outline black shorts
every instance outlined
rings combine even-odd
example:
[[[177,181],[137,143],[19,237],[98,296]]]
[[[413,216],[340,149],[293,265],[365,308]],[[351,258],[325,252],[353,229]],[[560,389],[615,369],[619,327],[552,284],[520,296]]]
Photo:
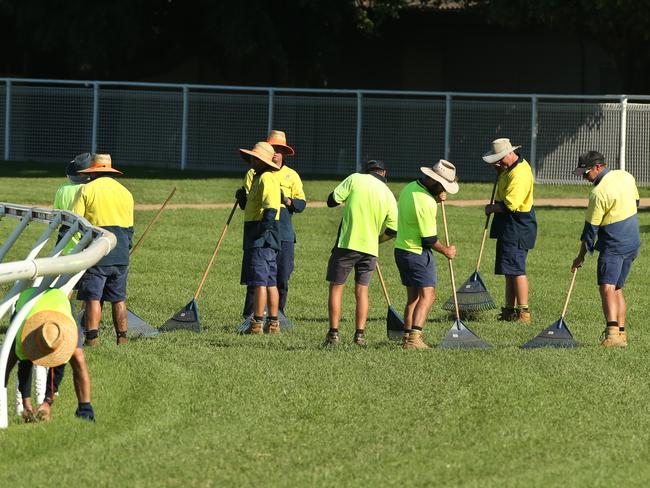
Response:
[[[355,282],[360,285],[367,286],[369,285],[372,275],[376,267],[377,258],[372,255],[348,249],[335,247],[332,251],[328,264],[326,280],[333,284],[345,284],[349,274],[354,267],[355,271]]]
[[[423,249],[422,254],[417,254],[401,249],[395,248],[394,253],[397,266],[399,270],[402,284],[407,287],[423,288],[428,287],[435,287],[437,282],[437,276],[435,260],[430,249]]]
[[[81,278],[78,283],[78,288],[77,299],[85,301],[93,300],[106,301],[112,303],[122,302],[126,300],[126,295],[128,271],[128,265],[116,265],[112,266],[95,266],[88,269]]]
[[[528,251],[529,250],[520,248],[517,244],[508,243],[497,240],[495,266],[495,274],[499,275],[516,276],[526,275],[526,262]]]

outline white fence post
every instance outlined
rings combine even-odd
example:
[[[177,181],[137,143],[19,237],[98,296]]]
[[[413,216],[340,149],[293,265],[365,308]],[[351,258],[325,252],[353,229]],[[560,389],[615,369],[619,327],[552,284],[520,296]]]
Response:
[[[621,110],[620,133],[620,144],[619,165],[619,169],[625,170],[626,164],[626,151],[627,119],[627,109],[628,99],[626,95],[621,95]]]
[[[93,86],[93,105],[92,124],[91,147],[91,153],[97,153],[97,135],[98,123],[99,95],[99,83],[94,81]]]
[[[5,96],[5,123],[4,146],[4,160],[9,160],[10,152],[10,145],[11,123],[11,90],[12,84],[11,80],[6,80],[5,87],[6,91]]]
[[[183,104],[182,121],[181,144],[181,156],[180,169],[185,171],[187,162],[187,151],[188,129],[188,121],[189,99],[189,89],[187,85],[183,85]]]
[[[534,176],[536,176],[536,151],[538,128],[538,96],[531,96],[531,134],[530,151],[529,156]]]
[[[273,130],[274,110],[274,95],[275,93],[273,89],[268,89],[268,112],[267,131],[267,135]]]
[[[445,112],[445,125],[444,148],[444,159],[449,161],[450,153],[451,124],[452,116],[452,97],[451,93],[446,95]],[[434,160],[436,157],[434,154]]]
[[[357,110],[356,133],[356,153],[355,157],[356,167],[356,172],[361,172],[362,164],[361,157],[362,159],[362,141],[363,119],[363,94],[361,91],[357,91]]]

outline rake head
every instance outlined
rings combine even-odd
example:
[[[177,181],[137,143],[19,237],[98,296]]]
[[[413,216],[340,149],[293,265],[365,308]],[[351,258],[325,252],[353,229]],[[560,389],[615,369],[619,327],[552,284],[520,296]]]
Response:
[[[392,306],[389,305],[387,315],[387,333],[388,339],[393,340],[402,340],[404,333],[404,324],[403,320]]]
[[[160,331],[150,325],[146,322],[140,317],[132,311],[127,309],[128,329],[129,334],[134,337],[154,337],[159,335]]]
[[[497,308],[483,281],[479,273],[476,271],[457,289],[457,298],[460,312],[466,313],[471,312],[477,312],[489,310]],[[442,308],[451,312],[455,311],[453,297],[450,297],[445,303]]]
[[[578,344],[573,337],[565,322],[563,317],[562,317],[549,327],[540,332],[537,336],[520,347],[524,349],[529,349],[546,347],[559,348],[573,348],[578,347]]]
[[[184,308],[180,310],[159,329],[162,332],[168,332],[176,330],[187,330],[198,333],[202,332],[198,314],[198,307],[195,299],[187,304]]]
[[[457,319],[454,323],[441,343],[439,347],[445,349],[488,349],[493,347],[489,344],[481,339],[467,327],[465,325],[461,320]]]

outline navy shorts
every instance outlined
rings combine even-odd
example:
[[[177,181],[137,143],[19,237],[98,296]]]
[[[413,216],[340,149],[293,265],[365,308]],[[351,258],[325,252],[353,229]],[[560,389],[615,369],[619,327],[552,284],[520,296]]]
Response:
[[[115,265],[113,266],[95,266],[88,269],[81,278],[78,283],[78,288],[77,299],[85,301],[92,300],[99,300],[114,303],[126,300],[126,295],[128,271],[128,265]]]
[[[395,248],[394,253],[396,263],[399,270],[402,284],[407,287],[425,288],[426,287],[435,287],[437,282],[436,266],[432,251],[429,249],[423,249],[422,254],[417,254],[407,251],[401,249]]]
[[[495,266],[495,275],[506,275],[515,276],[526,275],[526,261],[528,250],[520,248],[518,244],[507,243],[499,240],[497,240]]]
[[[600,253],[598,258],[597,269],[597,275],[598,285],[608,284],[615,285],[617,290],[623,288],[633,262],[637,256],[638,249],[627,254],[621,255],[606,253]]]
[[[335,247],[332,251],[328,264],[326,279],[329,283],[340,285],[345,284],[349,274],[354,267],[355,271],[355,282],[360,285],[367,286],[369,285],[372,275],[376,267],[377,258],[372,255],[348,249]]]
[[[242,264],[241,280],[240,281],[241,285],[256,286],[277,286],[277,259],[278,251],[268,247],[257,247],[245,249]]]

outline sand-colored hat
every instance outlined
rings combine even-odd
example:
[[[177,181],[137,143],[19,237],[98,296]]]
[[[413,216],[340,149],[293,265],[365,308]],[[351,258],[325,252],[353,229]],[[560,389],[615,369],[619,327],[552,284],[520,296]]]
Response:
[[[294,149],[288,145],[287,145],[285,132],[276,130],[271,130],[267,138],[267,142],[273,146],[277,151],[287,156],[291,156],[295,155]]]
[[[123,174],[123,173],[113,168],[110,154],[92,154],[92,158],[90,166],[86,169],[78,171],[78,173],[108,173]]]
[[[34,314],[25,321],[21,333],[21,342],[24,356],[35,364],[46,367],[55,367],[65,363],[69,360],[77,347],[78,335],[76,323],[72,318],[61,312],[52,310],[44,310]]]
[[[441,159],[431,167],[421,167],[420,170],[427,176],[441,183],[446,192],[452,194],[456,194],[459,190],[459,186],[456,180],[456,169],[454,165],[448,161]]]
[[[267,142],[262,141],[255,144],[252,150],[243,149],[239,149],[241,157],[245,161],[249,163],[251,162],[251,156],[257,157],[260,161],[277,170],[281,169],[277,164],[272,161],[273,156],[275,153],[273,146]]]
[[[492,150],[489,152],[484,154],[482,158],[485,162],[491,164],[495,164],[508,154],[523,146],[513,146],[508,138],[500,138],[492,141]]]

